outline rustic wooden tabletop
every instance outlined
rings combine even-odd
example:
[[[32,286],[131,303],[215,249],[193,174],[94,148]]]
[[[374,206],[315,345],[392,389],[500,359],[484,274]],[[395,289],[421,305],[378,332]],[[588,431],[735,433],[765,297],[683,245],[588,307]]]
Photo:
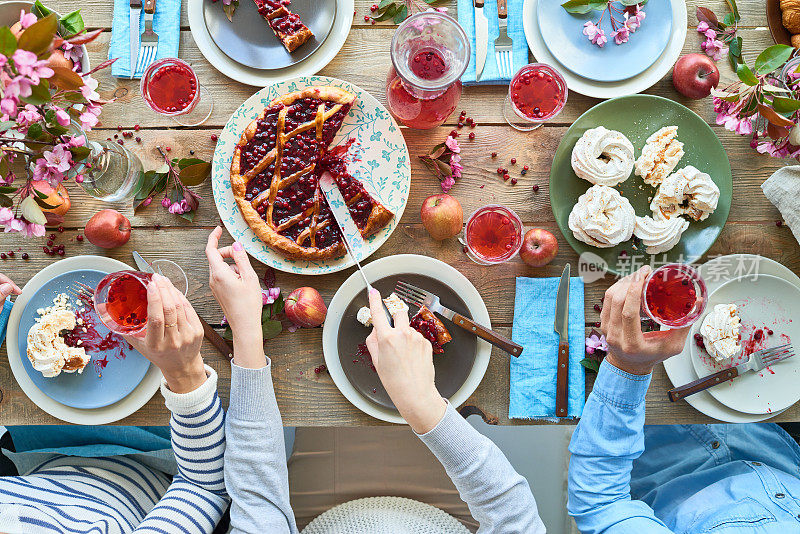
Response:
[[[494,327],[510,337],[516,276],[558,276],[566,262],[576,263],[577,257],[557,229],[549,201],[548,178],[553,154],[568,125],[599,101],[571,92],[565,110],[552,122],[533,133],[520,133],[506,126],[500,110],[507,88],[498,86],[466,87],[460,105],[477,123],[475,141],[462,141],[465,173],[450,192],[461,201],[466,214],[493,200],[515,209],[527,227],[544,227],[559,237],[560,250],[557,259],[545,268],[529,268],[519,259],[489,269],[470,262],[455,239],[438,243],[429,238],[421,223],[419,208],[423,199],[440,191],[438,182],[416,158],[443,140],[457,119],[457,112],[444,127],[428,131],[402,129],[412,157],[412,184],[408,206],[395,233],[371,259],[411,251],[436,257],[458,268],[476,287],[486,302]],[[170,146],[172,155],[186,155],[192,149],[198,157],[210,159],[214,146],[211,136],[219,131],[238,106],[258,89],[227,78],[206,61],[191,38],[184,1],[179,56],[191,63],[214,98],[214,112],[201,128],[176,128],[171,120],[153,113],[141,99],[138,82],[113,78],[107,69],[99,78],[103,97],[117,96],[117,101],[104,108],[101,125],[90,136],[102,139],[139,124],[142,143],[126,140],[148,168],[156,168],[159,156],[155,145]],[[135,227],[128,245],[108,252],[74,240],[90,217],[103,206],[70,186],[73,201],[60,242],[66,243],[66,255],[104,254],[132,264],[131,251],[137,250],[147,257],[172,259],[185,267],[190,279],[188,297],[202,317],[218,325],[222,315],[207,286],[208,273],[203,249],[208,233],[218,222],[209,181],[198,190],[204,198],[196,220],[192,225],[154,205],[134,215],[130,206],[113,206],[129,217]],[[788,228],[775,225],[780,215],[759,190],[762,182],[785,162],[759,155],[749,147],[749,138],[737,136],[716,125],[711,100],[691,101],[677,94],[668,74],[645,93],[665,96],[692,108],[710,124],[728,152],[734,177],[732,206],[728,222],[708,256],[746,251],[774,259],[800,275],[800,248]],[[323,363],[320,328],[282,334],[265,345],[268,356],[273,359],[273,381],[285,426],[372,425],[381,423],[355,409],[340,393],[327,374],[315,374],[313,369]],[[372,0],[357,0],[352,30],[340,53],[319,73],[353,82],[384,102],[384,82],[389,63],[389,44],[395,27],[388,23],[364,24]],[[496,349],[481,385],[462,408],[462,413],[479,413],[490,423],[521,423],[508,420],[509,358]],[[4,347],[0,351],[0,424],[54,424],[60,421],[43,412],[26,397],[13,378]],[[654,424],[711,422],[684,402],[670,403],[665,392],[671,386],[662,367],[656,370],[647,400],[647,422]],[[89,29],[103,28],[103,35],[89,46],[92,66],[106,59],[111,32],[113,3],[105,0],[50,0],[48,6],[65,13],[79,6]],[[0,260],[0,270],[21,285],[57,258],[43,254],[39,241],[5,233],[0,239],[0,248],[28,250],[31,259]],[[773,43],[767,28],[764,1],[739,0],[745,59],[751,64],[758,52]],[[343,272],[314,278],[278,273],[278,284],[287,292],[299,286],[314,285],[328,302],[352,268]],[[700,4],[720,14],[727,12],[724,0],[687,0],[689,29],[683,53],[699,52],[700,37],[696,31],[695,9]],[[118,424],[167,425],[168,413],[158,392],[142,409]],[[500,161],[513,157],[531,169],[515,186],[498,179],[490,152],[498,151]],[[206,361],[220,374],[220,397],[229,398],[229,362],[206,343],[202,351]],[[600,318],[593,308],[611,282],[610,277],[586,287],[586,319],[589,327]],[[778,421],[800,420],[800,405],[796,405],[774,419]],[[726,61],[719,62],[724,82],[734,76]],[[587,394],[593,378],[587,377]]]

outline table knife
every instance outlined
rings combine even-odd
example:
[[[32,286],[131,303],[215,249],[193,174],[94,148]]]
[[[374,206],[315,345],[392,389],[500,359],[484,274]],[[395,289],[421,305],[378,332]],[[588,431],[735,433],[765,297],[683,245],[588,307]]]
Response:
[[[129,30],[130,48],[130,79],[134,78],[138,57],[140,42],[140,17],[142,9],[142,0],[130,0],[130,26]]]
[[[568,387],[569,357],[568,322],[569,312],[570,266],[568,263],[564,268],[559,285],[557,295],[554,330],[559,336],[559,342],[557,362],[556,385],[556,417],[566,417],[568,413],[567,391]]]
[[[484,12],[484,0],[474,0],[475,19],[476,53],[476,81],[480,81],[485,65],[488,47],[488,20]]]
[[[233,350],[223,337],[215,331],[203,318],[198,316],[204,331],[204,335],[214,347],[231,360],[233,356]],[[146,261],[137,251],[133,251],[132,254],[138,269],[147,273],[153,273],[154,271],[149,262]]]

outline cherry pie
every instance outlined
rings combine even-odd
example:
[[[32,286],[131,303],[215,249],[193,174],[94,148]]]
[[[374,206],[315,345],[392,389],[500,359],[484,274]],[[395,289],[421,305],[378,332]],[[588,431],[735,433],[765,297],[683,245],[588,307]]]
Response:
[[[349,174],[340,155],[344,150],[337,148],[329,152],[329,147],[355,100],[355,95],[338,87],[311,87],[275,98],[245,130],[234,151],[231,168],[233,194],[247,223],[266,244],[292,258],[313,260],[335,257],[345,252],[341,234],[319,186],[319,176],[325,171],[331,172],[348,206],[351,216],[365,238],[387,225],[394,215],[370,195],[361,183]]]
[[[418,312],[411,319],[409,325],[423,335],[432,345],[434,354],[439,354],[443,352],[443,345],[451,341],[452,337],[443,322],[432,312],[425,306],[421,306]]]
[[[290,4],[290,0],[254,0],[259,12],[268,23],[277,37],[289,52],[292,52],[313,36],[311,30],[303,23],[298,15],[290,11],[287,6]]]

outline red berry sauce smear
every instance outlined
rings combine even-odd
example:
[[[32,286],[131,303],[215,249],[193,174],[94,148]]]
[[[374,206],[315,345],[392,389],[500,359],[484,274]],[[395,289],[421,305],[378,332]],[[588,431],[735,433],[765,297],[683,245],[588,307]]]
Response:
[[[108,364],[109,353],[117,359],[126,359],[125,351],[133,348],[119,335],[112,332],[104,335],[97,331],[96,327],[102,324],[95,313],[91,302],[81,301],[82,307],[75,310],[75,316],[84,324],[77,324],[73,330],[66,331],[62,334],[66,345],[73,347],[83,347],[87,353],[93,356],[92,361],[97,375],[102,378],[102,371]],[[102,358],[96,357],[98,353],[102,353]]]

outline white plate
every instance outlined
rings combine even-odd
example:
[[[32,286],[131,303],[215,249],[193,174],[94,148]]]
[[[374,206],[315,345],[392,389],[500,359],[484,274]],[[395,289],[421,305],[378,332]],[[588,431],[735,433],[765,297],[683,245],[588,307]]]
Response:
[[[218,140],[213,159],[212,187],[218,212],[229,233],[243,244],[246,250],[258,260],[279,270],[299,274],[327,274],[353,266],[355,262],[347,255],[325,260],[293,260],[273,250],[258,238],[243,218],[232,193],[230,178],[230,165],[235,147],[247,125],[277,96],[302,89],[312,85],[329,85],[342,88],[355,94],[357,99],[332,144],[336,146],[351,139],[355,140],[346,155],[348,172],[363,183],[368,192],[394,214],[389,224],[367,239],[365,247],[356,253],[360,261],[365,259],[385,243],[400,221],[408,199],[411,181],[410,160],[407,145],[400,129],[385,107],[367,92],[348,82],[322,76],[296,78],[266,87],[247,99],[228,121]]]
[[[800,317],[800,288],[781,278],[768,275],[760,275],[753,277],[747,276],[728,281],[720,286],[710,295],[707,311],[717,304],[736,304],[742,323],[742,344],[744,348],[755,331],[770,329],[775,333],[772,337],[765,333],[760,343],[747,352],[772,347],[800,339],[800,323],[791,319]],[[800,389],[797,385],[800,374],[800,358],[793,357],[757,373],[748,372],[737,378],[718,385],[707,390],[713,397],[728,407],[743,413],[766,414],[785,410],[800,399]],[[743,354],[729,361],[717,362],[694,343],[690,342],[692,362],[698,376],[705,376],[747,361],[749,356]],[[694,324],[693,333],[699,331],[701,321]]]
[[[354,272],[339,288],[330,303],[323,331],[322,345],[326,365],[334,382],[343,395],[356,407],[365,413],[383,421],[401,424],[406,424],[405,420],[395,411],[379,406],[365,397],[352,386],[341,365],[337,347],[337,338],[340,324],[345,310],[359,292],[365,291],[363,280],[359,272]],[[389,276],[411,272],[431,277],[445,282],[457,293],[461,296],[475,322],[491,328],[488,311],[478,291],[465,276],[451,266],[439,260],[425,256],[405,254],[385,257],[374,261],[364,266],[364,271],[370,282]],[[477,352],[472,369],[465,382],[449,400],[455,408],[466,401],[479,385],[487,369],[491,352],[491,344],[478,338]]]
[[[24,287],[22,295],[17,297],[10,315],[7,333],[7,347],[9,362],[13,375],[23,391],[37,406],[47,413],[57,418],[70,423],[88,425],[98,425],[112,423],[133,414],[148,402],[159,388],[162,374],[156,366],[151,365],[141,382],[130,394],[120,401],[105,407],[93,409],[79,409],[66,406],[45,395],[33,382],[25,371],[18,348],[19,325],[22,313],[31,295],[53,277],[71,271],[83,269],[90,269],[109,273],[132,268],[124,263],[110,258],[97,256],[79,256],[61,260],[47,266],[34,276]]]
[[[203,0],[189,0],[187,10],[192,36],[204,57],[218,70],[233,80],[250,85],[262,87],[269,84],[283,81],[293,77],[313,75],[325,66],[338,54],[347,38],[352,23],[354,8],[354,0],[339,0],[333,25],[328,36],[322,45],[311,55],[299,63],[282,69],[267,70],[251,68],[234,61],[218,48],[210,36],[203,17]]]
[[[706,282],[707,288],[711,292],[728,280],[755,272],[780,277],[800,288],[800,278],[789,269],[771,259],[749,254],[734,254],[714,258],[697,268]],[[732,423],[745,423],[760,422],[775,416],[781,412],[774,412],[770,414],[748,414],[736,411],[719,402],[706,390],[685,398],[685,400],[694,408],[708,416],[721,421]],[[694,341],[690,337],[681,353],[665,361],[664,367],[668,377],[675,387],[687,384],[698,378],[693,366],[690,355],[691,345]]]
[[[542,37],[537,20],[538,0],[525,0],[523,7],[523,25],[528,46],[538,62],[546,63],[557,68],[566,81],[569,90],[591,97],[606,99],[638,93],[649,88],[670,72],[682,51],[687,32],[687,10],[685,0],[671,0],[673,13],[672,31],[666,49],[653,65],[638,75],[629,79],[615,82],[598,82],[579,76],[563,66],[549,51]],[[622,46],[636,46],[633,41]]]

